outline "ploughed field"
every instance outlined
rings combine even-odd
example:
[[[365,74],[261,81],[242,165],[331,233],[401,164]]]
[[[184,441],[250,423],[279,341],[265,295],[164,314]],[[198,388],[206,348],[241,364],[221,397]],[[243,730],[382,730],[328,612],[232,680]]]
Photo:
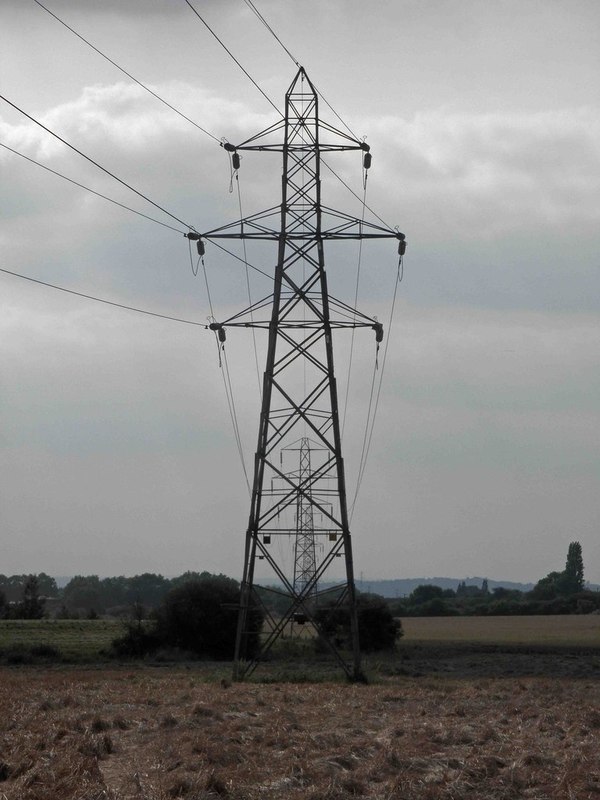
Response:
[[[110,639],[122,632],[120,624],[101,621],[48,621],[0,624],[0,650],[6,656],[0,670],[0,800],[148,800],[228,798],[236,800],[376,798],[380,800],[488,800],[600,798],[600,616],[561,617],[424,618],[404,620],[405,635],[394,655],[372,655],[364,660],[369,685],[349,685],[304,647],[283,649],[272,662],[258,668],[251,683],[230,684],[230,665],[198,662],[183,664],[118,664],[106,661]]]
[[[593,798],[600,797],[600,686],[595,679],[533,677],[487,678],[381,675],[370,686],[341,683],[230,683],[216,679],[213,666],[189,665],[185,667],[47,668],[25,666],[0,668],[0,798],[7,800],[162,800],[169,798],[253,800],[283,798],[310,800],[365,798],[434,799]]]

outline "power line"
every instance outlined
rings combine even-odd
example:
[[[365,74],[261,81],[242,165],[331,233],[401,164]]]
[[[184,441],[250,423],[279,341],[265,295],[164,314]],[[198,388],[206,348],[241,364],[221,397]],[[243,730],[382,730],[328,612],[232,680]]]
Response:
[[[189,0],[184,0],[189,7],[197,17],[205,26],[211,34],[240,68],[252,83],[280,116],[283,116],[278,108],[244,67],[202,17]],[[299,65],[296,60],[253,4],[249,5],[261,21],[278,41],[295,64]],[[355,198],[361,201],[359,196],[339,175],[334,169],[329,166],[325,160],[321,161],[329,170]],[[319,94],[325,103],[346,128],[354,138],[358,141],[356,136],[323,95],[320,91]],[[368,206],[365,207],[383,224],[389,228],[390,226],[372,209]]]
[[[245,462],[241,437],[230,374],[226,351],[223,345],[222,350],[223,360],[222,373],[229,410],[236,444],[249,495],[251,494],[251,489]]]
[[[136,210],[86,186],[43,164],[31,158],[1,142],[0,146],[35,165],[103,199],[133,213],[157,224],[179,233],[186,233],[179,229],[165,223]]]
[[[249,269],[246,240],[242,239],[244,257],[246,284],[248,297],[248,301],[250,309],[250,319],[253,324],[254,320],[253,305],[251,290]],[[252,334],[255,363],[259,396],[262,400],[262,387],[258,359],[258,355],[256,339],[256,330],[252,326]],[[239,171],[235,170],[235,177],[240,215],[240,219],[244,219],[241,191],[239,177]]]
[[[237,255],[227,248],[220,244],[215,240],[211,239],[210,243],[245,265],[247,267],[262,275],[272,281],[273,276],[267,273],[261,269],[251,264],[251,263]]]
[[[276,111],[281,116],[283,116],[275,104],[262,89],[259,85],[242,65],[239,61],[227,47],[214,31],[202,17],[189,0],[185,0],[186,3],[196,16],[204,25],[208,29],[211,34],[234,61],[263,96]]]
[[[361,204],[364,203],[362,199],[334,169],[323,159],[322,160],[323,164]],[[386,228],[390,229],[392,227],[368,205],[365,203],[364,205],[366,209],[378,219]]]
[[[296,66],[300,68],[301,64],[292,54],[256,6],[251,0],[243,0],[246,4],[253,12],[259,20],[271,34]],[[313,84],[319,95],[323,101],[342,124],[355,139],[358,138],[352,130],[336,111],[316,85]]]
[[[273,36],[293,62],[299,69],[301,65],[292,54],[272,28],[251,0],[243,0],[249,8],[250,8],[260,21]]]
[[[4,101],[44,130],[105,173],[164,213],[190,230],[195,230],[194,226],[190,225],[161,206],[104,167],[37,120],[4,96],[0,94],[0,99]]]
[[[70,26],[42,3],[38,0],[34,0],[34,2],[87,45],[129,78],[146,91],[152,95],[162,103],[215,141],[220,145],[220,139],[215,136],[179,110],[118,64]]]
[[[356,328],[352,327],[348,369],[348,374],[345,395],[341,434],[344,435],[351,382],[351,378],[355,337]],[[359,241],[358,252],[357,270],[355,286],[354,303],[354,310],[358,305],[358,300],[362,260],[363,240],[362,237]],[[363,192],[362,222],[364,222],[366,203],[367,186],[365,181]],[[353,320],[356,320],[356,313],[354,313]]]
[[[207,324],[182,318],[179,318],[126,305],[87,294],[83,293],[25,275],[2,268],[0,268],[0,272],[16,277],[50,288],[83,298],[119,308],[140,313],[146,315],[160,318],[175,322],[201,327],[207,329]]]
[[[370,450],[378,409],[387,357],[395,308],[397,297],[398,288],[403,279],[404,271],[404,265],[402,254],[399,259],[388,326],[388,333],[384,350],[374,409],[367,441],[363,445],[364,459],[361,454],[361,462],[359,466],[359,471],[356,488],[350,513],[351,519],[353,515],[355,506],[366,468],[367,461]],[[371,408],[371,400],[368,408]]]

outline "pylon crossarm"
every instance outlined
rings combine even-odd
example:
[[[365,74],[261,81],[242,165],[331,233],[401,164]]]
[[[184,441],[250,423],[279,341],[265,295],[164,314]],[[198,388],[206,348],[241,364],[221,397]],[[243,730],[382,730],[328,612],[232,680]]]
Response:
[[[366,327],[372,328],[379,324],[376,319],[368,316],[342,301],[330,296],[329,300],[330,306],[347,318],[341,319],[329,318],[330,328],[346,329]],[[251,315],[260,310],[271,307],[273,296],[272,294],[256,302],[219,324],[219,327],[268,328],[271,323],[271,319],[240,321],[246,315]],[[287,320],[279,319],[280,328],[297,329],[314,329],[322,326],[322,320]],[[287,292],[282,292],[282,304],[285,308],[288,301],[300,302],[296,292],[292,293],[287,297]],[[321,294],[317,292],[303,295],[314,305],[320,300]]]
[[[237,145],[233,145],[229,143],[224,144],[225,149],[232,151],[239,150],[253,150],[258,148],[252,146],[252,143],[263,137],[265,137],[285,128],[285,119],[282,119],[274,123],[270,126],[262,131],[254,135]]]
[[[321,229],[320,236],[323,241],[332,241],[399,238],[396,232],[390,233],[379,233],[375,230],[361,233],[357,230],[349,230],[353,225],[357,228],[361,225],[366,228],[367,223],[361,223],[361,220],[357,219],[335,227]],[[209,232],[201,234],[201,238],[209,240],[214,239],[239,239],[263,241],[279,241],[280,233],[275,229],[271,229],[266,226],[259,226],[253,220],[233,233]],[[286,241],[312,241],[315,236],[314,232],[305,228],[296,232],[290,231],[286,237]],[[232,229],[241,224],[238,221],[227,227]]]
[[[395,238],[401,241],[406,240],[403,233],[358,218],[329,207],[323,207],[320,236],[325,240],[374,238]],[[274,218],[279,219],[281,214],[281,206],[276,206],[199,234],[202,239],[255,239],[278,240],[282,235],[280,229],[259,223]],[[307,224],[307,220],[315,216],[314,203],[310,201],[308,209],[302,201],[296,211],[293,203],[288,200],[285,211],[293,217],[297,215],[298,221]],[[306,230],[295,233],[288,228],[285,233],[286,240],[296,239],[313,240],[317,229],[312,225],[308,225]],[[304,187],[300,193],[301,199],[310,194],[309,188]],[[341,221],[327,228],[328,217]],[[348,230],[355,226],[356,230]]]
[[[293,143],[286,145],[280,142],[252,144],[283,128],[283,123],[276,123],[275,125],[259,133],[239,145],[224,145],[226,149],[247,151],[268,152],[283,152],[284,148],[288,152],[305,152],[308,147],[315,144],[312,136],[307,142]],[[317,149],[321,152],[337,152],[359,150],[365,150],[364,144],[325,123],[320,123],[320,127],[325,128],[329,132],[344,138],[353,144],[336,143],[319,141]],[[296,126],[293,132],[297,133],[301,130],[306,133],[306,126]]]
[[[255,321],[237,322],[232,322],[226,321],[218,325],[218,327],[243,328],[253,328],[269,330],[269,320],[253,320]],[[281,330],[308,330],[315,329],[320,330],[320,324],[317,322],[305,322],[301,320],[292,320],[281,325]],[[345,330],[357,328],[373,328],[373,323],[369,322],[355,322],[344,320],[332,320],[330,326],[333,329]]]

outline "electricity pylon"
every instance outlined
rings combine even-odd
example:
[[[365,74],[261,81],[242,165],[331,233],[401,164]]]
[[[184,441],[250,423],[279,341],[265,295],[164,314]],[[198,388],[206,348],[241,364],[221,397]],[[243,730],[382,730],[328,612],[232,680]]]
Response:
[[[310,586],[310,593],[316,596],[318,587],[315,577],[317,569],[315,537],[314,530],[314,504],[313,492],[310,486],[310,479],[312,472],[310,438],[302,437],[299,448],[299,460],[298,483],[307,487],[306,492],[298,492],[297,496],[296,519],[296,529],[293,584],[294,594],[300,595]]]
[[[223,144],[232,156],[233,169],[240,167],[239,151],[274,151],[283,153],[282,197],[280,205],[202,234],[188,233],[203,254],[204,240],[240,239],[273,241],[279,243],[273,293],[231,318],[209,325],[224,343],[226,327],[254,327],[269,330],[249,520],[245,542],[244,563],[235,652],[234,678],[241,679],[251,673],[293,621],[311,622],[350,679],[362,677],[354,571],[334,366],[332,330],[366,327],[374,330],[378,344],[383,338],[382,324],[329,295],[325,266],[324,243],[339,240],[378,238],[398,238],[400,255],[404,254],[405,235],[321,205],[321,153],[362,149],[364,169],[370,166],[369,146],[320,120],[317,92],[301,67],[286,94],[284,118],[238,145]],[[290,604],[278,620],[268,614],[269,628],[263,633],[257,653],[249,655],[246,650],[251,604],[260,601],[255,582],[256,559],[268,563]],[[308,519],[307,507],[311,507],[312,535],[324,543],[307,579],[296,580],[295,558],[292,574],[278,548],[271,546],[274,536],[280,545],[293,536],[297,543],[297,522],[290,518],[301,509]],[[350,621],[350,660],[317,619],[316,605],[328,599],[337,607],[346,607]],[[309,468],[286,474],[278,457],[286,447],[310,434],[323,456]],[[337,558],[343,559],[345,580],[317,592],[317,587],[333,570]],[[271,306],[270,319],[260,317],[262,310]]]

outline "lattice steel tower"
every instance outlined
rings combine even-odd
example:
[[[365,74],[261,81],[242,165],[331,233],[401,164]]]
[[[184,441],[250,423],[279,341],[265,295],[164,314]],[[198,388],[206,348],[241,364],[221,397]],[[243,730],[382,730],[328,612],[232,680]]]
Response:
[[[317,566],[314,524],[314,505],[315,500],[310,482],[312,473],[311,464],[311,453],[310,438],[302,437],[299,444],[299,458],[298,485],[306,486],[306,492],[297,492],[296,528],[293,586],[295,595],[302,595],[309,588],[307,599],[312,595],[316,596],[318,587],[316,579]]]
[[[324,244],[329,241],[371,238],[398,238],[400,255],[404,252],[405,236],[399,232],[358,219],[321,205],[321,152],[364,150],[364,168],[370,167],[370,147],[319,119],[318,96],[302,67],[285,95],[285,118],[238,145],[223,145],[232,155],[233,169],[239,167],[239,151],[275,151],[283,153],[282,204],[200,235],[199,252],[204,250],[202,239],[235,239],[266,240],[279,243],[273,293],[230,319],[210,325],[224,343],[226,327],[254,327],[269,330],[249,521],[246,538],[235,656],[234,677],[238,679],[250,674],[280,636],[284,635],[294,621],[312,623],[350,679],[359,679],[361,671],[354,572],[334,367],[332,330],[364,327],[374,329],[377,342],[383,340],[382,324],[329,295],[325,266]],[[269,565],[288,600],[287,609],[278,620],[270,616],[257,653],[247,656],[246,646],[251,604],[256,597],[255,573],[257,560]],[[327,599],[348,609],[351,630],[350,659],[316,619],[315,606]],[[280,454],[310,436],[319,455],[292,472],[284,472]],[[339,558],[343,560],[344,580],[317,592],[317,587],[327,580]],[[297,558],[296,544],[311,540],[308,555]],[[270,319],[260,316],[265,308],[271,308]],[[288,549],[293,568],[281,552]],[[298,520],[299,516],[303,539],[298,537]]]

